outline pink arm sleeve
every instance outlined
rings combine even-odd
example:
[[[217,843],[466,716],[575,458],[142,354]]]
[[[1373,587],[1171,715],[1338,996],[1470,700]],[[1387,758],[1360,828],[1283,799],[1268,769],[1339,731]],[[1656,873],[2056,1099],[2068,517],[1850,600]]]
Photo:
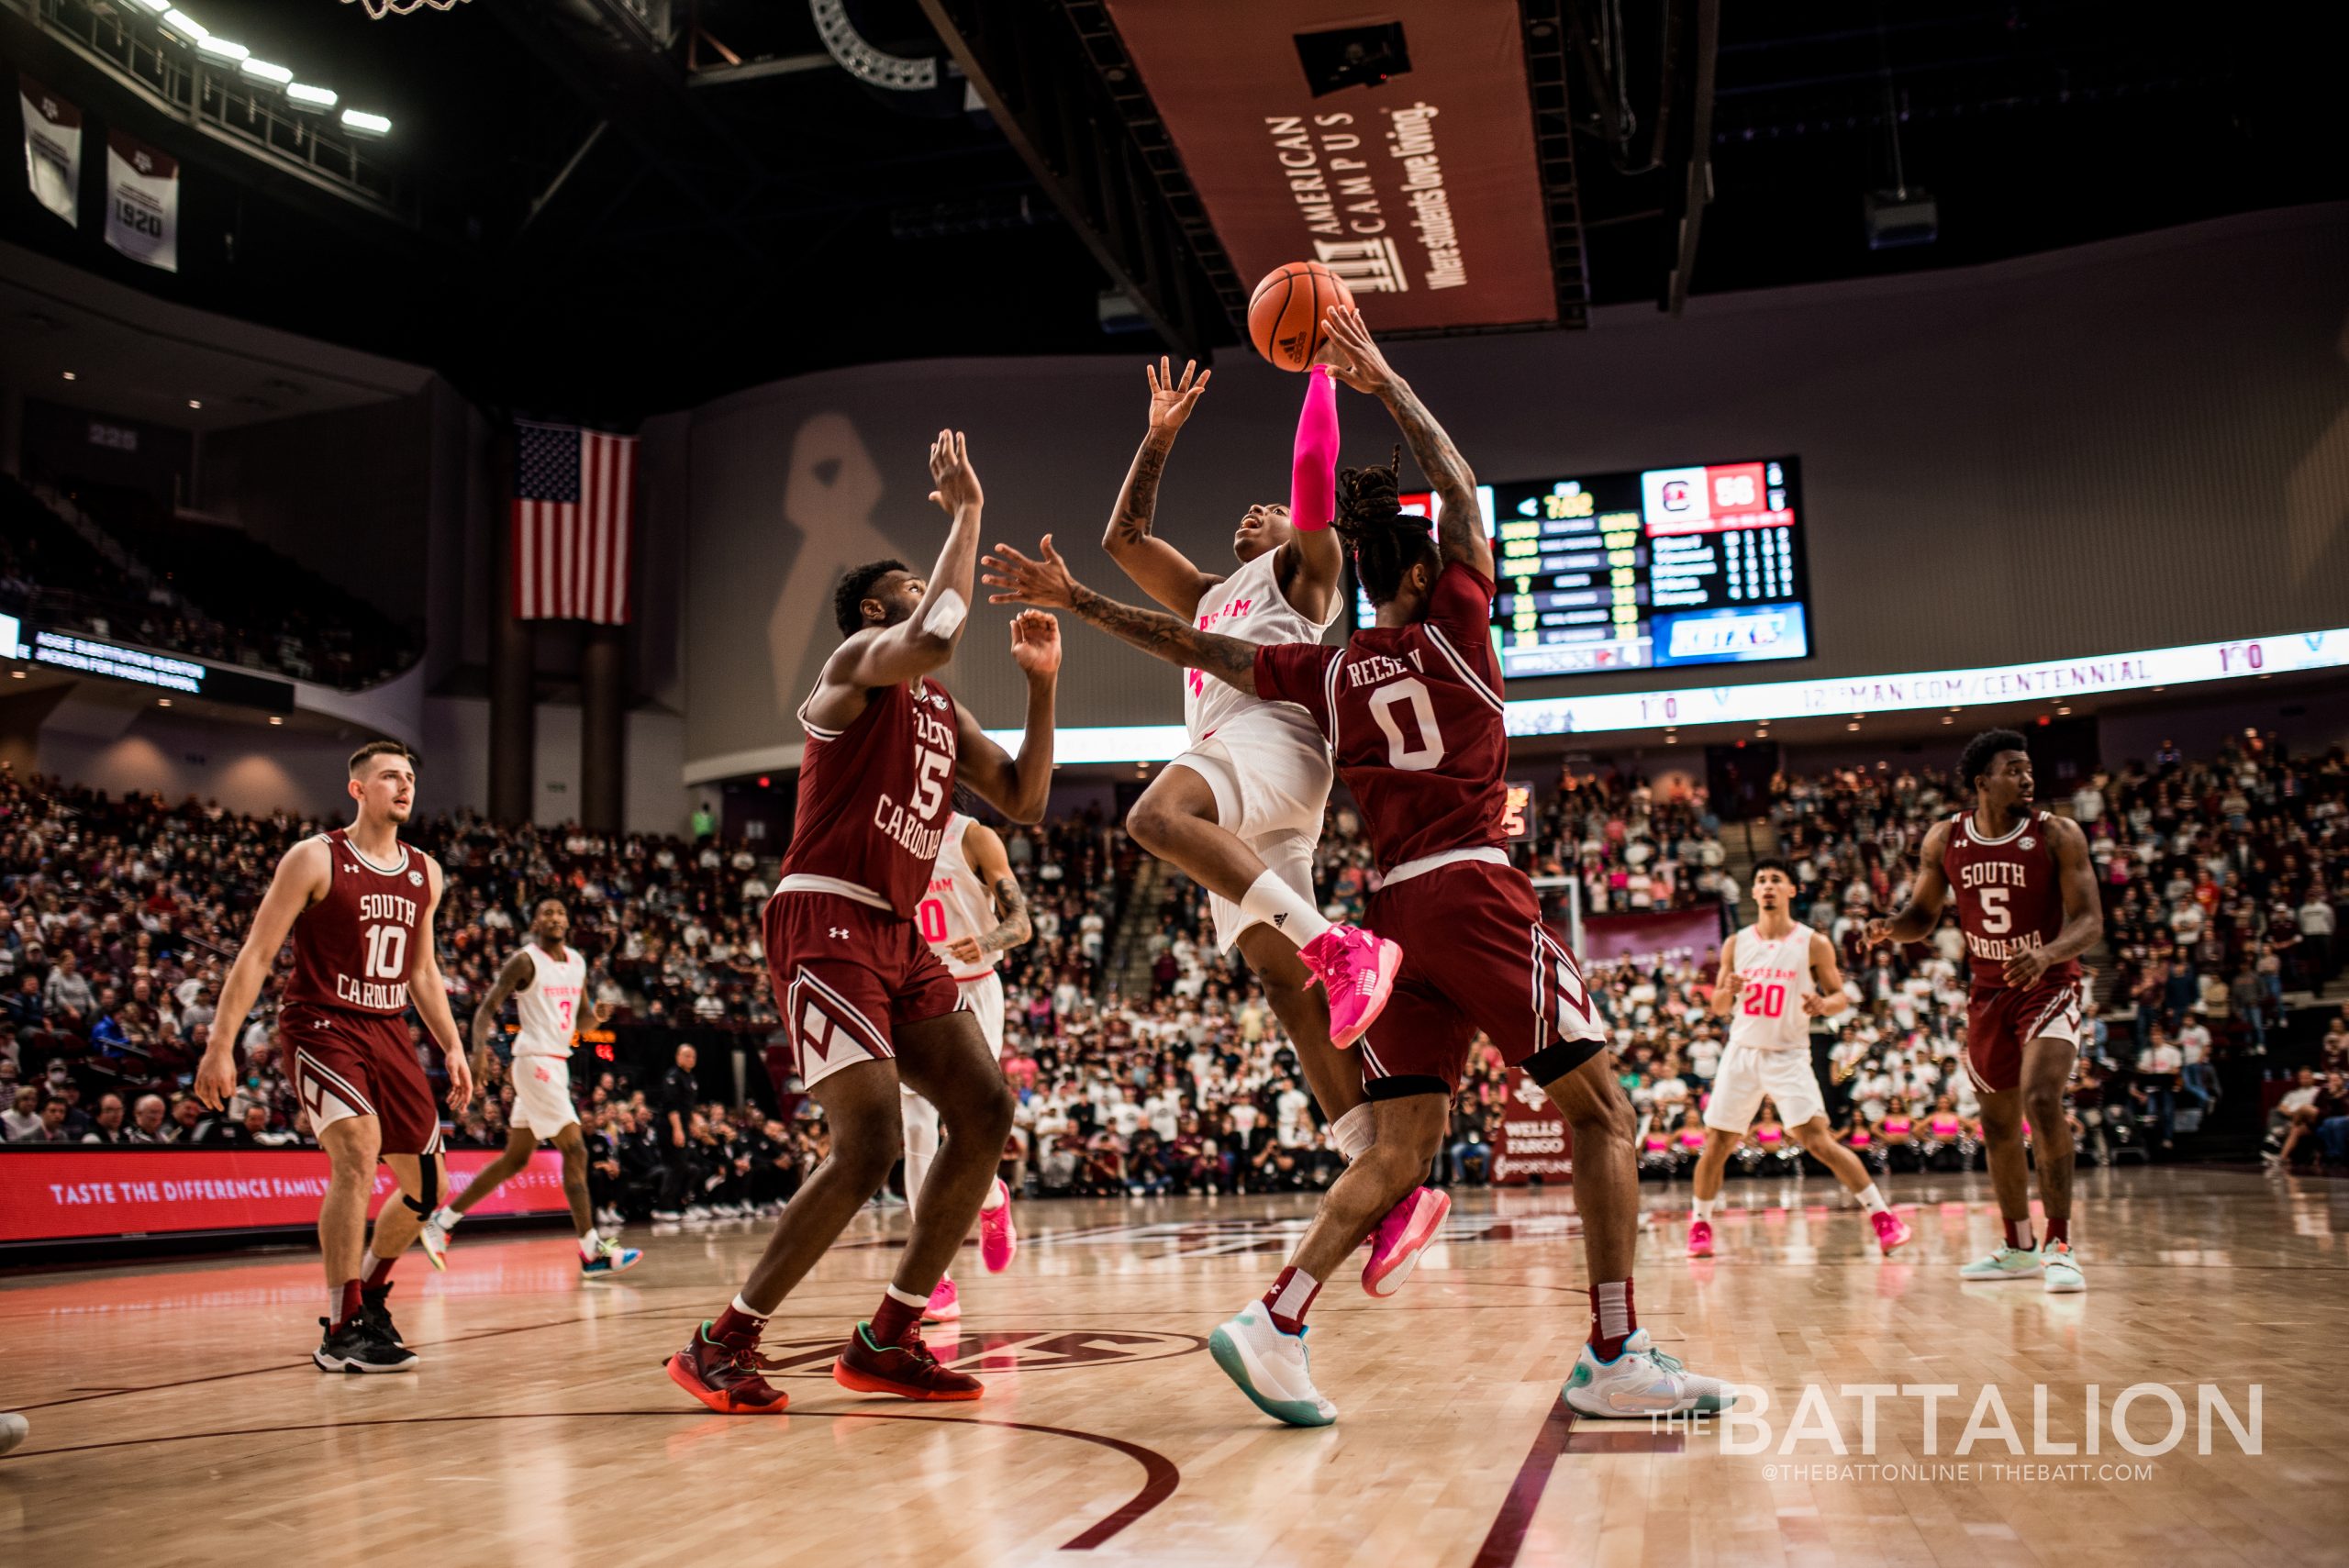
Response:
[[[1334,483],[1340,439],[1333,377],[1328,366],[1316,365],[1308,373],[1308,388],[1297,432],[1293,456],[1290,519],[1295,528],[1307,530],[1326,529],[1334,515]]]

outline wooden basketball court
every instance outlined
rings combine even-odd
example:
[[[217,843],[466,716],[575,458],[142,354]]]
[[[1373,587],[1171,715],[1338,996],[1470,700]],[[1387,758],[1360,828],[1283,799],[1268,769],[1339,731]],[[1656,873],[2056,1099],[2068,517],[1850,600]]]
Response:
[[[961,1332],[931,1342],[990,1380],[979,1404],[930,1407],[850,1396],[829,1380],[829,1358],[851,1320],[870,1311],[905,1214],[870,1210],[768,1331],[794,1406],[785,1418],[715,1418],[667,1383],[659,1362],[736,1287],[764,1222],[629,1236],[650,1254],[631,1275],[583,1289],[561,1234],[460,1235],[445,1276],[406,1260],[393,1303],[421,1372],[376,1379],[318,1374],[307,1361],[323,1288],[307,1253],[20,1274],[0,1281],[0,1407],[29,1414],[31,1440],[0,1462],[0,1561],[24,1565],[318,1563],[392,1557],[451,1567],[774,1562],[1284,1564],[1950,1563],[2336,1565],[2349,1558],[2349,1418],[2340,1394],[2349,1331],[2349,1185],[2176,1168],[2087,1173],[2078,1232],[2091,1290],[2049,1297],[2032,1283],[1962,1286],[1954,1271],[1995,1237],[1983,1177],[1896,1181],[1918,1238],[1895,1262],[1877,1258],[1861,1216],[1829,1182],[1731,1184],[1719,1258],[1693,1263],[1679,1255],[1687,1188],[1648,1188],[1638,1307],[1664,1350],[1768,1395],[1766,1449],[1735,1453],[1758,1433],[1572,1420],[1557,1398],[1586,1325],[1572,1199],[1561,1190],[1462,1194],[1448,1233],[1399,1297],[1378,1303],[1343,1278],[1312,1313],[1317,1380],[1342,1412],[1334,1429],[1289,1430],[1258,1415],[1203,1352],[1214,1325],[1266,1284],[1311,1204],[1305,1198],[1029,1203],[1012,1270],[989,1277],[965,1251]],[[2111,1424],[2124,1389],[2154,1383],[2177,1391],[2183,1436],[2166,1453],[2127,1452]],[[2173,1420],[2160,1394],[2130,1396],[2124,1426],[2141,1448],[2160,1445]],[[1856,1385],[1953,1385],[1930,1424],[1921,1396],[1877,1396],[1871,1454]],[[2207,1384],[2254,1433],[2248,1444],[2214,1413],[2208,1455],[2198,1452],[2198,1385]],[[2012,1423],[2018,1453],[1979,1407],[1988,1385]],[[2088,1451],[2087,1385],[2098,1387],[2098,1452]],[[2034,1385],[2045,1387],[2044,1442],[2034,1432]]]

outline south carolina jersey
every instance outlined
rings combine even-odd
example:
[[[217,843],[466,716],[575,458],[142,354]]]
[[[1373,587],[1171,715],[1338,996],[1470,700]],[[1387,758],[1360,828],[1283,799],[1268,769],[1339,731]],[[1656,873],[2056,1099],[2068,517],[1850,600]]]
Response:
[[[955,707],[944,687],[925,676],[918,694],[900,682],[869,690],[866,708],[843,730],[828,730],[808,720],[804,703],[799,717],[808,738],[799,773],[794,838],[782,863],[785,889],[818,889],[858,899],[911,919],[928,887],[930,868],[943,841],[954,784],[958,745]]]
[[[1259,692],[1301,705],[1331,747],[1336,765],[1362,808],[1380,871],[1451,851],[1497,847],[1505,843],[1507,742],[1498,663],[1487,634],[1494,585],[1470,567],[1455,562],[1445,565],[1433,588],[1427,619],[1403,627],[1358,629],[1343,647],[1294,644],[1262,648],[1255,658],[1255,679]]]
[[[568,1056],[572,1050],[583,999],[585,968],[584,957],[575,948],[565,948],[565,956],[558,962],[534,942],[521,950],[531,959],[535,970],[530,984],[514,995],[519,1028],[512,1051],[517,1056]]]
[[[1000,952],[986,950],[976,962],[963,962],[949,952],[951,943],[965,938],[974,940],[995,928],[992,899],[963,851],[963,837],[974,819],[958,813],[949,817],[940,852],[930,874],[928,892],[917,912],[921,936],[959,983],[976,979],[996,968]]]
[[[1802,999],[1815,991],[1810,957],[1813,930],[1797,922],[1787,935],[1774,940],[1764,937],[1756,926],[1742,928],[1733,939],[1731,969],[1744,980],[1730,1021],[1728,1044],[1768,1051],[1808,1049],[1810,1018],[1802,1009]]]
[[[1242,565],[1202,596],[1194,617],[1197,628],[1262,646],[1290,644],[1317,645],[1341,609],[1340,595],[1333,593],[1328,617],[1317,623],[1292,606],[1280,587],[1276,565],[1279,550],[1268,550]],[[1319,747],[1313,723],[1292,704],[1265,700],[1269,694],[1252,695],[1196,668],[1185,670],[1186,717],[1188,740],[1194,746],[1246,715],[1294,731],[1300,742]]]
[[[2046,812],[2038,809],[2004,835],[1992,839],[1978,834],[1971,812],[1955,816],[1943,858],[1943,870],[1957,903],[1959,921],[1967,950],[1972,987],[1978,989],[2006,986],[2005,961],[2055,940],[2065,922],[2059,872]],[[2081,973],[2076,959],[2049,968],[2045,980],[2071,980]]]
[[[430,894],[426,857],[402,844],[398,862],[386,868],[366,861],[351,842],[346,830],[338,828],[322,835],[330,858],[330,883],[327,894],[298,915],[292,925],[293,965],[281,1003],[381,1015],[400,1015],[409,1005],[408,982],[427,935],[423,922]]]

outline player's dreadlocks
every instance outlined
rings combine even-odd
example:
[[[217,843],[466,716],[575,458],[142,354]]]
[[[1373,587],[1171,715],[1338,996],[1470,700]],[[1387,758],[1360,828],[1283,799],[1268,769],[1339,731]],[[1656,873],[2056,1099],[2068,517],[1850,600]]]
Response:
[[[1331,526],[1353,553],[1360,584],[1375,606],[1394,600],[1411,568],[1424,562],[1432,569],[1440,567],[1441,556],[1431,535],[1431,520],[1400,511],[1398,478],[1400,450],[1397,446],[1389,466],[1346,469],[1337,476],[1336,514]]]

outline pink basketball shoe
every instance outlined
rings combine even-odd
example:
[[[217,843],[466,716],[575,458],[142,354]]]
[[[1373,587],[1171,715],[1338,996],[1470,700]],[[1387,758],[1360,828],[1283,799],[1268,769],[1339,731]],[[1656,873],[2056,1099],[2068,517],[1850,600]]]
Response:
[[[1335,925],[1300,950],[1299,956],[1314,977],[1324,984],[1330,1006],[1331,1044],[1341,1049],[1354,1045],[1386,1006],[1404,953],[1398,944],[1351,925]]]
[[[922,1314],[922,1322],[951,1322],[958,1319],[962,1315],[956,1284],[950,1277],[941,1277],[930,1296]]]
[[[980,1217],[982,1259],[989,1273],[1001,1273],[1008,1264],[1017,1251],[1017,1237],[1012,1219],[1009,1190],[1001,1178],[996,1180],[996,1194],[1000,1200],[995,1208],[982,1210]]]
[[[1399,1202],[1382,1218],[1372,1237],[1372,1254],[1362,1273],[1363,1287],[1370,1295],[1380,1297],[1394,1296],[1411,1273],[1422,1251],[1438,1235],[1453,1204],[1447,1194],[1420,1186]]]
[[[1709,1220],[1699,1218],[1691,1220],[1687,1234],[1687,1256],[1690,1258],[1710,1258],[1713,1254],[1713,1229]]]
[[[1912,1234],[1910,1228],[1889,1208],[1871,1214],[1870,1220],[1883,1253],[1888,1256],[1897,1248],[1911,1240]]]

